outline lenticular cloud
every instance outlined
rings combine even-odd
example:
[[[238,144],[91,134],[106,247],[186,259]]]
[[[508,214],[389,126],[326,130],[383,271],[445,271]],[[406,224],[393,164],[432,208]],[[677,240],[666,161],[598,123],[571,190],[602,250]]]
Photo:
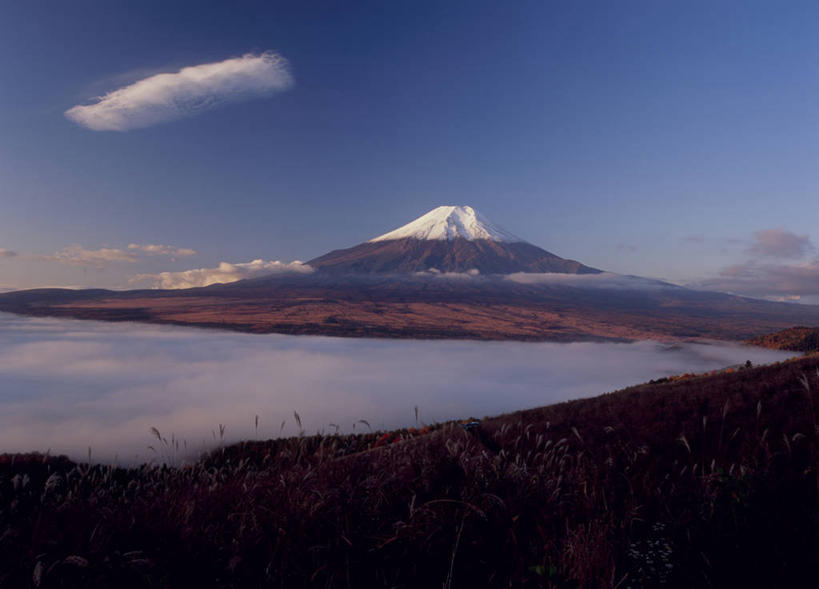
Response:
[[[258,55],[250,54],[217,62],[186,67],[174,73],[157,74],[111,92],[99,98],[92,104],[75,106],[65,112],[67,118],[87,128],[98,131],[123,131],[145,127],[180,118],[199,114],[227,103],[270,95],[290,88],[293,82],[286,59],[270,51]]]

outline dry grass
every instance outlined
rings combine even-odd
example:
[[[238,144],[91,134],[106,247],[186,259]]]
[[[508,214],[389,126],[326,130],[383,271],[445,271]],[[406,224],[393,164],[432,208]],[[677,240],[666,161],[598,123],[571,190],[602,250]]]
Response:
[[[778,365],[636,387],[608,395],[485,420],[469,431],[454,423],[424,431],[317,436],[247,442],[217,450],[189,467],[146,466],[130,469],[75,464],[63,458],[30,455],[0,456],[0,587],[562,587],[746,587],[801,586],[819,556],[817,505],[819,482],[816,421],[817,359],[807,358]],[[156,443],[168,448],[175,443],[154,432]]]

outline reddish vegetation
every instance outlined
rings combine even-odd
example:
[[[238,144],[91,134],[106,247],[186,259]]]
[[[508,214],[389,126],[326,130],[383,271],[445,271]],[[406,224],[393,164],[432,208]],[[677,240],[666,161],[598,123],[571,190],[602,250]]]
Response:
[[[0,587],[81,587],[562,587],[794,587],[811,585],[819,552],[819,432],[816,421],[819,358],[809,357],[780,364],[633,387],[619,392],[465,424],[450,424],[421,435],[410,430],[352,436],[307,437],[239,444],[214,453],[185,468],[142,467],[131,470],[72,464],[65,459],[30,456],[0,457]]]
[[[807,353],[819,351],[819,328],[799,327],[793,327],[779,332],[762,336],[753,339],[748,343],[774,349],[785,350]]]
[[[716,293],[705,293],[670,287],[651,290],[599,289],[549,285],[526,285],[495,277],[459,278],[364,276],[341,278],[323,275],[261,279],[205,288],[174,291],[131,291],[127,292],[44,290],[0,295],[0,311],[89,319],[139,321],[224,328],[261,333],[315,334],[360,337],[445,338],[572,341],[581,340],[681,339],[700,338],[743,340],[800,323],[819,324],[819,307],[752,300]]]

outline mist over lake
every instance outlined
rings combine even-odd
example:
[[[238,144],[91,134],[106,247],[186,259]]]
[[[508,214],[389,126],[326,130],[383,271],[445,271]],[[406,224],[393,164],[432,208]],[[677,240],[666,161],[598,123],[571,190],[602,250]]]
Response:
[[[293,412],[299,412],[305,432],[334,431],[337,424],[342,432],[366,430],[365,419],[374,430],[416,425],[414,408],[418,406],[420,423],[485,416],[594,395],[675,373],[709,371],[751,360],[754,364],[783,360],[793,354],[724,343],[671,345],[649,341],[634,343],[532,343],[347,339],[305,336],[254,335],[189,328],[22,317],[0,313],[0,452],[48,451],[85,459],[90,445],[93,460],[130,462],[156,459],[150,427],[186,442],[189,455],[215,445],[220,423],[225,426],[224,442],[298,434]]]

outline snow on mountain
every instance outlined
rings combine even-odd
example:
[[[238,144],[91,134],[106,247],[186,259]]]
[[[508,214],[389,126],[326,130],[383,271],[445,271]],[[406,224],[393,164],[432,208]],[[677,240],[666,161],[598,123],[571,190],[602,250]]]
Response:
[[[496,225],[470,206],[439,206],[413,221],[399,228],[368,241],[377,242],[403,239],[438,240],[452,241],[459,238],[471,241],[478,240],[489,240],[499,242],[514,243],[526,241]]]
[[[465,272],[476,271],[482,274],[510,274],[518,272],[587,274],[601,272],[576,261],[563,258],[525,241],[494,224],[469,206],[440,206],[408,224],[393,231],[352,247],[333,251],[309,261],[309,265],[324,273],[407,273],[432,271],[447,272]]]

